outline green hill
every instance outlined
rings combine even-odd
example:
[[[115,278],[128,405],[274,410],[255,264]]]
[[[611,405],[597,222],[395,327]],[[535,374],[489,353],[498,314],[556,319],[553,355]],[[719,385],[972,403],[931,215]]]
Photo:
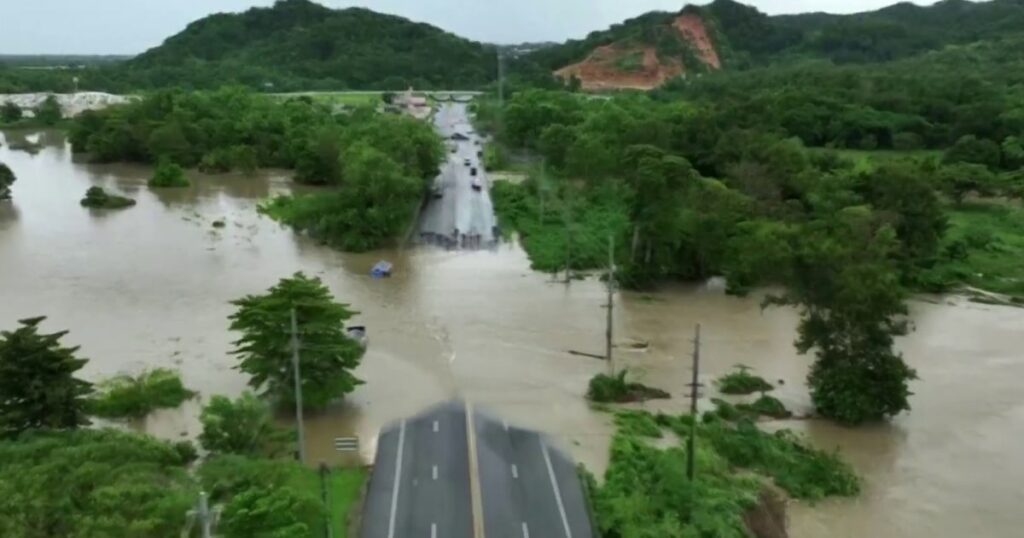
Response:
[[[614,86],[616,80],[628,78],[627,73],[614,69],[622,63],[614,56],[633,54],[644,47],[655,47],[662,67],[682,65],[682,72],[705,71],[700,64],[692,61],[692,52],[696,45],[691,35],[677,30],[679,18],[687,14],[700,20],[723,67],[727,69],[747,68],[812,59],[825,59],[838,64],[888,62],[985,40],[1024,36],[1024,0],[992,0],[984,2],[945,0],[929,6],[900,3],[874,11],[847,15],[817,13],[777,16],[768,16],[754,7],[731,0],[715,0],[704,7],[688,6],[680,13],[650,12],[590,34],[585,38],[546,48],[520,58],[518,65],[522,73],[536,74],[537,68],[604,80],[607,84],[584,79],[584,86]]]
[[[272,86],[279,89],[403,89],[411,85],[420,88],[475,88],[491,80],[496,69],[495,50],[491,47],[459,37],[432,26],[360,8],[334,10],[306,0],[280,0],[271,8],[253,8],[241,14],[216,14],[191,23],[185,30],[123,65],[126,74],[137,86],[154,87],[176,84],[198,87],[220,86],[226,79],[255,87]]]

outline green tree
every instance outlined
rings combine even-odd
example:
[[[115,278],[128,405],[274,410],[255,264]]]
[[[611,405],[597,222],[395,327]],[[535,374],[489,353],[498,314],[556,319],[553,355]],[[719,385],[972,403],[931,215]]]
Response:
[[[282,280],[263,295],[250,295],[232,302],[239,309],[230,316],[230,329],[242,333],[241,338],[234,342],[233,354],[240,358],[238,369],[250,376],[249,385],[282,403],[294,405],[295,400],[290,328],[290,311],[295,309],[300,347],[300,367],[304,406],[312,409],[321,409],[331,401],[352,391],[362,382],[353,375],[353,371],[359,364],[363,351],[360,345],[346,335],[343,323],[355,314],[344,304],[336,303],[328,288],[317,277],[309,278],[301,272]]]
[[[183,170],[179,165],[169,160],[163,159],[157,166],[153,174],[148,183],[149,187],[164,188],[177,188],[188,187],[190,183]]]
[[[55,125],[63,119],[63,113],[57,99],[52,95],[50,95],[34,110],[35,118],[44,125],[51,126]]]
[[[1010,136],[1005,138],[1001,145],[1003,160],[1003,167],[1009,170],[1016,170],[1024,166],[1024,143],[1019,136]]]
[[[12,170],[4,163],[0,162],[0,200],[6,200],[11,198],[10,188],[16,180],[16,177]]]
[[[288,487],[281,488],[254,488],[243,491],[232,497],[225,507],[220,522],[219,531],[227,538],[306,538],[314,534],[309,522],[321,517],[324,511],[322,504],[315,497]]]
[[[953,164],[944,166],[938,171],[938,182],[943,191],[957,204],[961,204],[966,195],[972,192],[988,193],[996,181],[996,177],[985,165],[962,162]]]
[[[944,154],[943,159],[944,163],[970,163],[983,165],[991,169],[1000,167],[1001,154],[999,145],[988,139],[979,138],[973,135],[965,135],[956,141]]]
[[[808,377],[813,402],[821,415],[846,424],[856,424],[884,419],[909,409],[909,383],[917,375],[892,348],[894,338],[907,332],[905,294],[892,253],[900,248],[895,231],[862,206],[844,209],[833,222],[811,223],[797,239],[786,296],[768,302],[797,305],[802,313],[796,347],[802,354],[814,350],[817,356]]]
[[[294,441],[291,433],[276,426],[267,405],[250,392],[245,392],[239,398],[232,400],[224,396],[213,396],[208,404],[202,410],[200,420],[203,426],[203,430],[199,438],[201,445],[208,451],[215,454],[229,453],[257,457],[273,457],[285,453],[289,444]]]
[[[6,101],[0,108],[0,122],[7,123],[15,122],[21,119],[23,115],[22,109],[17,105],[10,101]]]
[[[27,432],[16,440],[0,441],[0,536],[18,538],[53,536],[76,538],[118,537],[129,538],[179,538],[184,514],[196,500],[197,489],[187,471],[187,455],[173,445],[144,435],[113,430],[81,429],[67,432],[39,431]]]
[[[87,417],[88,397],[92,391],[91,384],[74,376],[89,360],[76,357],[78,347],[62,347],[59,341],[68,331],[40,335],[38,328],[46,317],[19,320],[21,327],[13,331],[0,331],[0,437],[14,437],[29,429],[72,429],[89,424]]]

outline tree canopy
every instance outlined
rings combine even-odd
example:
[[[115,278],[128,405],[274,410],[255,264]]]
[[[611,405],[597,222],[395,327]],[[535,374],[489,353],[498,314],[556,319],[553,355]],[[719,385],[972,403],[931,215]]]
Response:
[[[353,374],[363,354],[361,346],[347,336],[343,323],[354,315],[347,305],[336,302],[328,289],[319,278],[306,276],[300,272],[282,280],[262,295],[250,295],[232,302],[239,309],[230,316],[230,329],[241,333],[232,353],[239,358],[238,369],[250,376],[249,385],[283,404],[295,405],[294,371],[292,364],[291,331],[290,327],[291,313],[294,308],[297,323],[303,405],[311,409],[321,409],[331,401],[353,391],[361,382]]]
[[[47,318],[37,317],[20,320],[17,330],[0,332],[0,437],[15,437],[28,430],[41,429],[72,429],[89,424],[87,417],[88,396],[93,392],[91,384],[76,377],[76,373],[89,361],[76,356],[79,347],[64,347],[60,341],[68,331],[45,334],[39,333],[39,326]]]

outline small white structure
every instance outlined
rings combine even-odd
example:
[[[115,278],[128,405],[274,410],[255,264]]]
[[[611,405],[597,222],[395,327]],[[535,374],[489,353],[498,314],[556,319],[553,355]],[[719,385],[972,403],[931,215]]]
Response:
[[[407,91],[395,96],[392,104],[400,109],[405,113],[418,119],[424,120],[430,116],[432,109],[426,97],[421,95],[415,95],[412,86]]]
[[[74,117],[87,110],[97,110],[139,99],[137,96],[129,96],[117,95],[99,92],[80,92],[69,94],[35,93],[19,94],[0,94],[0,105],[12,102],[21,108],[27,115],[31,115],[33,110],[46,100],[47,96],[54,95],[65,117]]]

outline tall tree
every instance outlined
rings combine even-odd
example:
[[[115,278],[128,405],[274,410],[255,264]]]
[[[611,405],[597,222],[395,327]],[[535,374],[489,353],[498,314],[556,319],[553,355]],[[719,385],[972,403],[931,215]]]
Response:
[[[19,106],[12,102],[9,101],[0,106],[0,122],[9,123],[17,121],[21,119],[23,115],[23,112]]]
[[[59,104],[53,95],[49,95],[34,111],[35,118],[40,122],[48,126],[56,125],[63,117],[63,113]]]
[[[362,382],[353,375],[353,370],[358,366],[363,353],[361,346],[345,334],[344,322],[354,315],[347,305],[336,302],[328,289],[318,277],[308,277],[300,272],[291,277],[283,279],[264,295],[250,295],[231,303],[239,308],[230,318],[230,329],[242,333],[232,352],[240,361],[237,368],[251,376],[250,385],[282,403],[293,404],[295,400],[290,325],[290,313],[293,308],[296,313],[300,351],[300,368],[304,407],[315,409],[323,408],[332,400],[353,391]]]
[[[61,347],[60,340],[68,331],[40,335],[38,328],[46,317],[37,317],[18,321],[21,327],[14,331],[0,331],[0,437],[14,437],[29,429],[72,429],[89,424],[87,417],[87,398],[92,392],[91,384],[74,376],[89,360],[75,357],[79,347]]]
[[[865,207],[851,207],[841,211],[834,221],[810,223],[801,234],[794,236],[796,242],[786,296],[768,302],[796,305],[801,311],[797,348],[802,354],[814,350],[816,358],[808,378],[813,403],[823,416],[848,424],[855,424],[887,418],[909,409],[909,383],[917,375],[893,349],[894,338],[907,332],[905,297],[893,252],[900,248],[896,232]]]

